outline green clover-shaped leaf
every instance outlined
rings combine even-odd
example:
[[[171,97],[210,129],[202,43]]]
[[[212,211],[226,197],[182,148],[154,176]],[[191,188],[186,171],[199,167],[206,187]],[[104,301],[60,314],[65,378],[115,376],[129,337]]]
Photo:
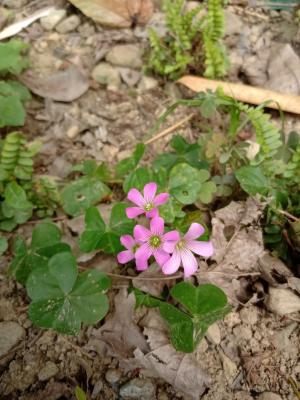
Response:
[[[124,203],[116,203],[113,207],[111,213],[109,224],[106,225],[96,207],[91,207],[86,211],[85,220],[86,228],[80,237],[79,242],[80,249],[85,252],[90,252],[98,249],[110,254],[116,254],[122,249],[122,245],[120,243],[120,236],[124,234],[131,234],[135,225],[134,221],[127,218],[125,211],[127,205]]]
[[[146,167],[140,167],[131,172],[124,180],[123,189],[125,193],[128,193],[131,188],[137,188],[138,190],[142,190],[145,185],[146,184],[152,181],[153,177],[153,171]]]
[[[137,166],[144,154],[145,149],[145,145],[143,143],[139,143],[136,147],[134,152],[133,155],[122,160],[117,164],[116,168],[116,172],[115,174],[117,178],[122,178],[133,171]]]
[[[261,168],[257,166],[243,166],[235,172],[235,176],[238,181],[245,192],[253,196],[258,193],[264,195],[266,195],[270,189],[270,182],[263,172]]]
[[[31,244],[28,248],[22,238],[18,237],[14,244],[14,251],[15,257],[9,266],[9,272],[16,277],[19,283],[25,284],[30,273],[35,269],[41,269],[46,268],[49,258],[58,253],[71,251],[69,244],[59,242],[61,239],[61,232],[57,226],[51,223],[42,223],[35,227],[33,231]]]
[[[26,286],[28,294],[32,300],[29,310],[29,316],[33,323],[43,328],[51,328],[59,332],[72,335],[78,334],[82,323],[89,324],[93,324],[103,319],[107,312],[109,307],[109,303],[107,297],[102,293],[110,287],[110,280],[106,275],[99,271],[94,270],[88,271],[78,274],[75,257],[69,252],[64,252],[55,255],[49,260],[46,268],[40,269],[35,269],[29,276]]]

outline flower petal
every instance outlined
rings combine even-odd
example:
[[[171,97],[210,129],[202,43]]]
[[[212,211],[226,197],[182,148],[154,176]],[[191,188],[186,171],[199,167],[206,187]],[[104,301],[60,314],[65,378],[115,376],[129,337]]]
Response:
[[[147,218],[151,218],[158,217],[159,215],[158,210],[155,208],[154,207],[151,211],[147,212],[146,211],[146,216]]]
[[[127,249],[131,249],[136,243],[136,242],[132,236],[130,235],[124,235],[120,237],[120,241],[123,246]]]
[[[189,277],[194,274],[197,270],[198,269],[198,265],[197,261],[195,257],[190,250],[186,249],[185,249],[179,253],[181,253],[181,258],[184,270],[184,276],[185,278]]]
[[[138,271],[142,271],[147,269],[148,267],[148,260],[152,254],[152,250],[149,246],[149,245],[145,243],[139,248],[137,250],[135,254],[136,262],[136,268]]]
[[[154,201],[153,201],[155,206],[158,206],[163,204],[167,202],[169,198],[169,194],[167,193],[160,193],[162,194],[158,194],[154,199]]]
[[[143,206],[145,203],[145,201],[142,195],[136,188],[132,188],[128,193],[127,197],[128,199],[129,200],[140,207],[144,207]]]
[[[135,240],[141,241],[142,242],[146,242],[149,238],[151,236],[151,232],[148,229],[141,225],[136,225],[134,228],[134,236]]]
[[[181,260],[180,254],[178,251],[174,251],[174,252],[171,257],[162,267],[162,269],[163,273],[167,275],[175,273],[178,270],[180,266]]]
[[[147,184],[144,187],[143,194],[144,192],[144,198],[146,202],[146,203],[151,202],[153,202],[157,189],[157,185],[155,182],[151,182]]]
[[[130,207],[126,208],[126,214],[128,218],[132,219],[139,215],[143,214],[144,212],[144,210],[138,207]]]
[[[162,249],[168,253],[173,253],[174,250],[177,243],[177,241],[165,241],[167,242],[163,242],[162,247]]]
[[[168,232],[163,235],[164,242],[165,241],[176,241],[180,240],[180,235],[178,231],[174,230],[169,232]]]
[[[162,267],[162,265],[163,265],[169,260],[170,256],[170,255],[163,250],[159,249],[153,251],[153,255],[158,265]]]
[[[184,236],[185,239],[188,240],[192,240],[196,239],[200,236],[205,232],[205,230],[203,226],[197,223],[192,223],[188,231]]]
[[[134,259],[135,257],[133,253],[129,250],[125,250],[127,251],[123,251],[119,253],[118,253],[117,257],[118,261],[120,264],[124,264]]]
[[[163,235],[164,229],[164,222],[163,218],[159,217],[154,217],[150,222],[150,230],[152,234],[160,236]]]
[[[212,256],[214,250],[213,247],[212,242],[208,241],[209,242],[192,240],[191,241],[187,241],[186,246],[187,248],[197,254],[207,258],[208,257]]]

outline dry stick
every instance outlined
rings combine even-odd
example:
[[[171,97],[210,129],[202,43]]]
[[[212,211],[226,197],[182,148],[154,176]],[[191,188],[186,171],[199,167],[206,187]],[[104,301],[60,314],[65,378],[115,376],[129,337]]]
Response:
[[[286,211],[282,210],[277,210],[277,212],[287,217],[292,220],[296,221],[300,221],[300,218],[298,218]]]
[[[194,115],[195,114],[191,114],[186,117],[180,120],[170,127],[160,132],[150,139],[149,139],[144,143],[147,145],[167,135],[175,130],[182,125],[190,120]]]

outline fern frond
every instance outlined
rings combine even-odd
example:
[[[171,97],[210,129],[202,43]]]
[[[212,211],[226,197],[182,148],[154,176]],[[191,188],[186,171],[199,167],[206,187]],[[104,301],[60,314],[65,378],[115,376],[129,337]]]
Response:
[[[296,184],[300,185],[300,141],[297,146],[295,151],[290,160],[287,164],[286,169],[284,172],[284,177],[290,180],[292,184]]]

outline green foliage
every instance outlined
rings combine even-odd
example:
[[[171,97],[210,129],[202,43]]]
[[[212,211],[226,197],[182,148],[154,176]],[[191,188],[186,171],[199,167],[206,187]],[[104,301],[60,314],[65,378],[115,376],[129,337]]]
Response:
[[[141,143],[140,143],[138,144],[137,144],[136,148],[132,156],[124,159],[119,162],[116,167],[116,171],[115,174],[116,178],[123,178],[134,170],[138,165],[144,154],[145,150],[145,145]]]
[[[87,399],[86,394],[78,385],[75,390],[75,392],[76,400],[85,400]]]
[[[68,244],[61,242],[61,232],[57,226],[51,223],[42,223],[35,227],[32,233],[32,238],[30,246],[27,246],[25,242],[21,237],[17,237],[14,244],[14,258],[9,267],[9,273],[13,275],[20,283],[25,284],[31,272],[37,269],[45,269],[51,256],[61,252],[71,251],[70,247]]]
[[[108,298],[102,293],[110,287],[110,280],[106,275],[99,271],[94,270],[78,273],[75,257],[69,252],[61,252],[54,255],[49,259],[47,264],[41,268],[34,269],[28,278],[26,285],[28,294],[32,301],[29,310],[29,316],[33,323],[43,328],[52,328],[59,332],[71,335],[78,334],[82,323],[87,324],[93,324],[103,319],[108,311],[109,305]]]
[[[207,0],[207,12],[203,32],[203,43],[205,59],[205,69],[204,76],[211,78],[216,78],[223,77],[227,72],[229,65],[225,47],[222,42],[222,38],[224,34],[225,26],[223,7],[223,0]]]
[[[11,126],[20,126],[24,124],[25,120],[25,116],[24,103],[32,98],[31,97],[30,93],[21,83],[10,80],[0,80],[0,127]],[[19,75],[29,64],[27,58],[25,58],[23,54],[27,48],[26,44],[18,40],[13,39],[5,43],[0,43],[0,76],[4,77],[9,74],[12,75]]]
[[[205,335],[209,326],[218,320],[223,318],[230,310],[225,293],[219,288],[211,284],[207,284],[196,287],[188,282],[181,282],[173,287],[170,292],[173,299],[180,304],[176,307],[170,303],[166,302],[135,289],[136,302],[137,306],[158,307],[162,317],[169,325],[171,341],[176,350],[188,353],[193,352],[201,340]]]
[[[8,248],[8,244],[7,240],[4,236],[0,236],[0,255],[1,255],[6,252],[7,248]]]
[[[104,221],[96,207],[91,207],[86,211],[85,218],[86,229],[85,230],[80,237],[79,242],[81,251],[88,252],[96,250],[101,250],[109,254],[116,254],[123,249],[120,243],[120,236],[126,234],[132,234],[133,229],[135,224],[133,220],[128,219],[125,212],[127,205],[124,203],[116,203],[113,207],[111,213],[109,223],[106,225]]]
[[[195,17],[203,7],[201,5],[190,11],[184,13],[184,0],[165,0],[163,6],[166,17],[167,35],[161,38],[154,29],[150,29],[149,36],[151,49],[148,60],[148,65],[151,70],[160,75],[167,76],[172,79],[175,79],[186,71],[188,65],[195,64],[197,61],[194,52],[194,43],[203,24],[203,20]]]
[[[65,212],[70,215],[76,216],[81,214],[91,206],[99,202],[110,194],[110,189],[103,182],[107,177],[107,173],[105,169],[103,169],[103,165],[97,166],[94,160],[88,160],[73,169],[85,175],[70,183],[65,186],[61,193],[62,205]]]

